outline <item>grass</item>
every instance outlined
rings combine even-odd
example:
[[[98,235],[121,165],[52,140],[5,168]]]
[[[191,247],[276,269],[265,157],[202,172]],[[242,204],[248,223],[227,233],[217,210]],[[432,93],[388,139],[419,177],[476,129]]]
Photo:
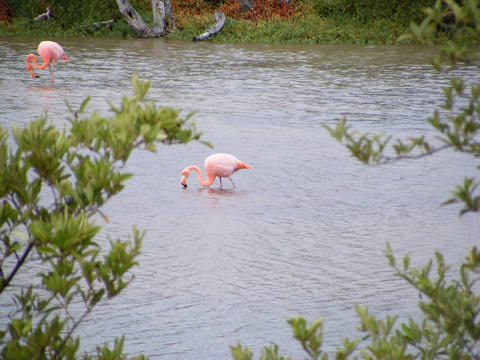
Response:
[[[378,19],[366,24],[357,20],[341,21],[337,19],[321,18],[313,15],[290,19],[275,18],[253,22],[241,19],[228,19],[224,28],[220,34],[208,40],[217,43],[272,43],[287,44],[291,43],[302,44],[395,44],[400,36],[409,31],[409,26],[400,24],[384,19]],[[182,40],[191,40],[193,36],[197,35],[212,25],[214,21],[213,16],[192,18],[190,22],[183,25],[181,30],[169,35],[169,39]],[[436,41],[442,41],[441,37]]]
[[[115,38],[136,38],[136,34],[132,28],[123,20],[117,22],[110,26],[103,27],[98,30],[94,30],[90,25],[99,20],[75,24],[66,28],[62,23],[52,19],[44,23],[33,22],[29,19],[23,18],[16,18],[14,22],[7,27],[0,25],[0,36],[5,35],[16,35],[23,36],[46,37],[65,38],[74,37],[92,37]]]

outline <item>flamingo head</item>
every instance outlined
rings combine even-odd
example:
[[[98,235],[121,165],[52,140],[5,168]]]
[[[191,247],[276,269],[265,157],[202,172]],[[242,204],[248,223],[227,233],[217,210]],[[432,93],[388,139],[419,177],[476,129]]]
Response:
[[[29,72],[33,79],[34,78],[38,77],[34,72],[31,63],[27,62],[27,63],[26,67],[28,72]]]
[[[40,76],[37,76],[34,72],[32,64],[30,60],[30,59],[35,57],[34,56],[33,54],[28,54],[26,58],[26,68],[27,70],[30,74],[32,78],[37,78]]]
[[[185,170],[182,171],[182,174],[181,183],[184,188],[187,188],[187,184],[186,181],[189,175],[190,175],[190,171],[185,169]]]

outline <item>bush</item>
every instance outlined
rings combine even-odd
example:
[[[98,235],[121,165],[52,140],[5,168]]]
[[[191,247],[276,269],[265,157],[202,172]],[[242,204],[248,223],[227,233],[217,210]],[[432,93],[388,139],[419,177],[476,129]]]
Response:
[[[318,15],[326,17],[335,16],[333,17],[353,16],[363,22],[387,18],[394,18],[407,24],[411,21],[420,21],[424,18],[423,9],[433,4],[433,0],[385,0],[381,1],[375,0],[313,0],[313,7]]]
[[[47,6],[51,8],[54,19],[65,28],[69,28],[73,25],[81,23],[89,23],[114,19],[120,19],[121,15],[115,0],[104,0],[100,1],[94,0],[75,1],[69,0],[53,0],[49,1],[27,0],[16,0],[10,3],[14,13],[14,17],[19,18],[33,19],[40,14],[46,11]],[[152,7],[143,0],[130,0],[131,5],[138,10],[143,11],[149,10]]]

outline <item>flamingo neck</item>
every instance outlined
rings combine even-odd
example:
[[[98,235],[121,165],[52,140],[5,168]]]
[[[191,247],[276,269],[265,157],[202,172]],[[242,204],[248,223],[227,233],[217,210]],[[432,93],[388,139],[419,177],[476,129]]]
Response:
[[[190,172],[192,170],[196,172],[198,179],[201,185],[205,186],[209,186],[212,185],[215,179],[215,176],[210,176],[207,172],[207,180],[204,180],[200,169],[196,166],[192,165],[187,168]]]
[[[33,68],[30,60],[32,60],[34,65],[37,69],[42,70],[46,68],[49,64],[50,63],[49,59],[44,59],[44,63],[41,65],[38,64],[36,56],[33,54],[28,54],[26,58],[26,62],[27,70],[32,72]]]

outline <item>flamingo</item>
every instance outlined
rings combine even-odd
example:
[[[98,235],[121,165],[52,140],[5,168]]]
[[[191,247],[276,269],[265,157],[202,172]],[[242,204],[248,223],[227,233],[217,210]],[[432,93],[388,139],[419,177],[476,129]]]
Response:
[[[250,166],[231,155],[223,153],[219,153],[207,157],[204,164],[207,177],[207,180],[204,180],[200,169],[194,165],[189,166],[181,171],[182,176],[181,183],[184,188],[188,188],[186,181],[192,170],[196,172],[199,182],[204,186],[208,186],[212,185],[216,177],[219,177],[220,183],[220,188],[222,188],[222,177],[229,179],[235,189],[236,186],[230,176],[240,169],[250,169]]]
[[[38,52],[42,58],[44,62],[41,66],[38,65],[36,57],[33,53],[26,56],[26,65],[27,71],[29,71],[33,79],[39,77],[34,73],[32,65],[30,59],[32,59],[34,64],[37,69],[42,70],[48,66],[50,71],[50,82],[54,83],[52,66],[56,61],[61,59],[65,61],[69,61],[69,60],[62,47],[58,43],[51,41],[42,41],[38,46]]]

